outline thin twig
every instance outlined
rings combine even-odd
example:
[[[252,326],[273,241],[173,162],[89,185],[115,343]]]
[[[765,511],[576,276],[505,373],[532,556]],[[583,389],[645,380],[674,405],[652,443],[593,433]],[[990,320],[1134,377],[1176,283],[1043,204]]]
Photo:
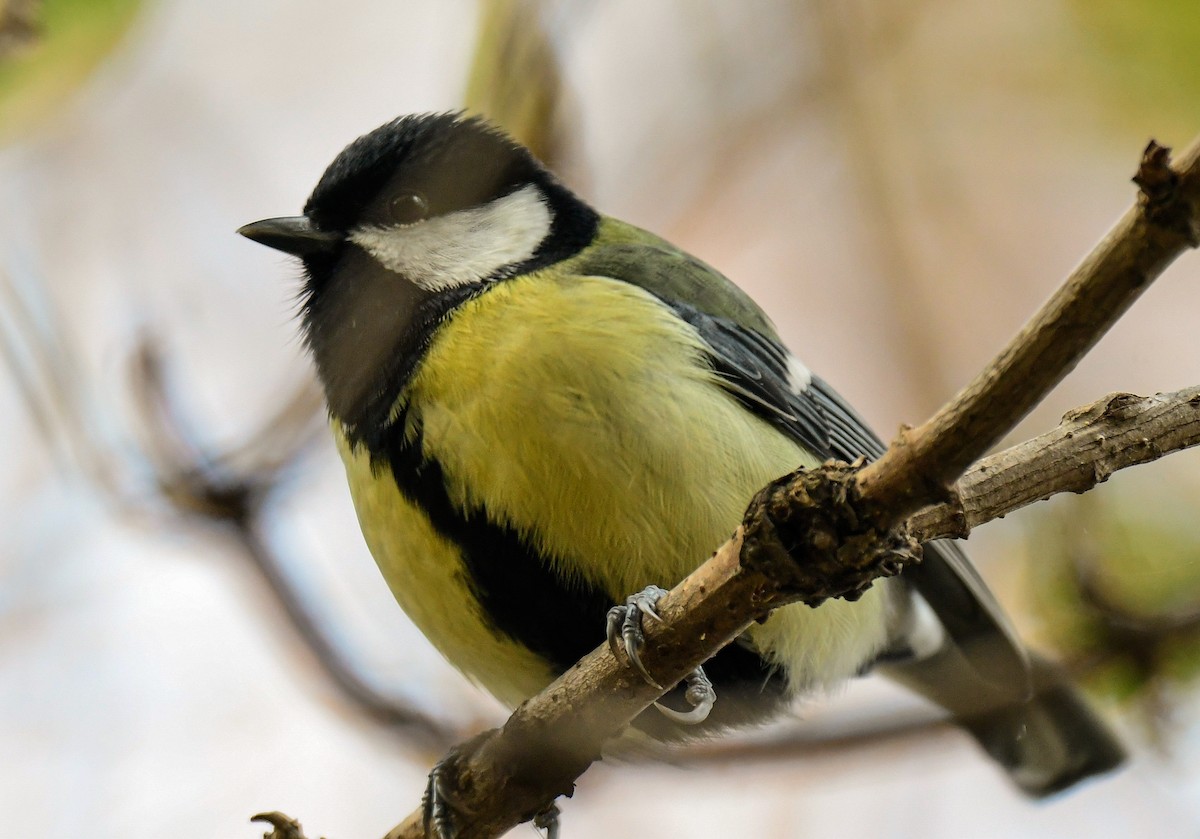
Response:
[[[1061,424],[1053,430],[978,462],[956,483],[953,500],[920,511],[909,520],[910,533],[921,542],[937,538],[966,538],[973,528],[1058,493],[1085,493],[1119,470],[1156,460],[1166,454],[1200,444],[1200,386],[1142,398],[1131,394],[1113,394],[1065,415]]]
[[[376,688],[336,644],[327,629],[284,570],[284,564],[261,534],[256,515],[247,519],[233,521],[234,534],[243,552],[261,574],[284,612],[291,627],[338,689],[357,709],[376,722],[403,733],[413,744],[432,749],[446,749],[452,742],[457,732],[397,697],[387,695]]]
[[[1183,251],[1200,243],[1197,209],[1200,198],[1200,140],[1185,152],[1177,168],[1170,168],[1166,150],[1151,141],[1135,179],[1143,187],[1137,206],[1130,209],[1061,287],[988,367],[932,418],[916,429],[904,428],[886,453],[860,473],[858,484],[864,498],[879,511],[886,510],[890,519],[881,525],[893,524],[925,505],[945,500],[950,484],[1023,418],[1075,365],[1150,284]]]
[[[974,382],[924,426],[906,432],[880,461],[856,473],[828,467],[821,473],[843,481],[810,482],[813,472],[772,486],[751,505],[746,528],[741,528],[709,561],[674,588],[658,604],[662,622],[651,625],[643,662],[662,684],[673,685],[772,608],[794,600],[817,602],[840,584],[855,592],[855,573],[877,576],[897,569],[881,555],[864,565],[856,564],[864,550],[879,550],[879,540],[868,532],[855,534],[860,545],[847,551],[845,531],[821,529],[847,501],[847,485],[860,488],[872,518],[891,527],[927,504],[946,500],[949,486],[1057,383],[1157,275],[1186,248],[1197,244],[1197,194],[1200,190],[1200,142],[1186,154],[1180,170],[1169,169],[1164,153],[1151,143],[1138,176],[1143,196],[1026,328]],[[571,793],[574,780],[599,756],[600,748],[660,694],[602,647],[589,654],[544,691],[520,706],[501,730],[486,733],[453,751],[445,772],[463,823],[458,826],[461,839],[497,836],[546,807],[556,796]],[[775,528],[776,512],[765,508],[787,493],[808,502],[806,526],[790,533],[804,551],[803,561],[787,566],[775,560],[787,549],[764,539]],[[423,836],[419,810],[388,834],[387,839]],[[848,577],[837,585],[822,572],[805,579],[813,560]],[[824,498],[808,498],[809,491],[825,493]]]
[[[228,454],[213,456],[207,452],[203,441],[190,431],[181,406],[171,396],[165,362],[155,342],[143,336],[134,357],[133,399],[142,428],[142,447],[152,467],[161,493],[177,512],[191,519],[225,525],[243,554],[259,572],[295,632],[340,692],[370,718],[404,733],[422,746],[445,749],[452,741],[454,731],[404,701],[381,693],[341,650],[324,623],[287,572],[287,564],[263,535],[262,515],[264,503],[281,482],[283,474],[310,448],[315,431],[324,424],[311,384],[303,386],[239,448]]]

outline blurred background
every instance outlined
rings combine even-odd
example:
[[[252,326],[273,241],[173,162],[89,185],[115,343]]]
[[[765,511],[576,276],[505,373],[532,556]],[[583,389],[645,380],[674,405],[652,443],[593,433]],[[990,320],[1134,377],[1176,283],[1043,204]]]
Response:
[[[724,271],[770,311],[789,344],[889,437],[899,423],[921,421],[993,354],[1135,197],[1129,178],[1149,137],[1181,147],[1200,129],[1200,18],[1188,0],[902,0],[560,0],[345,0],[337,5],[306,0],[1,0],[0,11],[0,654],[0,835],[19,837],[252,837],[251,813],[280,808],[330,839],[380,836],[417,804],[428,768],[450,743],[504,720],[504,711],[440,660],[394,605],[361,540],[294,321],[298,269],[281,256],[233,235],[243,222],[297,212],[326,164],[352,138],[403,112],[474,107],[505,123],[600,209],[660,233]],[[595,766],[564,807],[564,835],[973,837],[1174,836],[1200,833],[1200,542],[1196,453],[1184,453],[1116,477],[1088,497],[1058,499],[978,530],[969,548],[1028,636],[1078,674],[1125,735],[1134,757],[1125,771],[1035,806],[1021,798],[971,743],[928,708],[873,678],[797,708],[791,721],[679,755],[678,765]],[[1147,395],[1200,383],[1198,261],[1185,256],[1013,436],[1046,431],[1065,410],[1119,389]]]

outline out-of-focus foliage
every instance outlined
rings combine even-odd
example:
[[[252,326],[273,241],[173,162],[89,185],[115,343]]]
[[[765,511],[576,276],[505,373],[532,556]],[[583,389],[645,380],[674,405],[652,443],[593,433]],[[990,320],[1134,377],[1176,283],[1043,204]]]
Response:
[[[1197,104],[1200,100],[1200,9],[1194,0],[1070,0],[1068,7],[1077,21],[1085,47],[1082,56],[1089,70],[1097,76],[1095,89],[1103,92],[1103,100],[1111,117],[1126,125],[1147,125],[1185,139],[1195,130]]]
[[[380,738],[379,727],[424,712],[440,732],[474,730],[502,719],[403,620],[364,550],[329,443],[315,395],[280,358],[295,268],[230,234],[239,223],[297,205],[323,163],[356,132],[406,111],[467,107],[495,118],[575,184],[582,169],[599,207],[662,233],[720,267],[767,306],[795,347],[885,431],[925,416],[977,369],[1134,193],[1124,180],[1148,134],[1176,144],[1196,132],[1193,0],[904,3],[842,2],[421,0],[265,5],[172,0],[127,38],[138,0],[0,0],[0,10],[33,7],[38,26],[18,49],[0,50],[0,144],[22,133],[36,154],[9,156],[36,176],[11,179],[10,218],[28,204],[39,279],[79,315],[45,336],[39,357],[79,376],[118,373],[65,391],[105,390],[104,415],[59,398],[67,422],[11,423],[8,455],[34,447],[35,437],[116,427],[96,456],[118,514],[98,518],[73,489],[41,476],[39,459],[9,456],[4,569],[0,739],[15,757],[0,786],[5,835],[158,836],[183,821],[201,835],[230,835],[228,816],[291,801],[333,835],[368,834],[396,814],[394,800],[357,794],[364,773],[416,791],[435,755],[422,737]],[[931,736],[924,718],[867,679],[850,701],[805,709],[804,740],[766,743],[769,755],[795,749],[801,761],[750,761],[690,778],[635,772],[588,777],[589,793],[571,802],[571,834],[610,835],[624,810],[653,805],[680,835],[962,835],[988,823],[997,837],[1176,833],[1197,822],[1195,801],[1165,788],[1195,783],[1195,769],[1142,758],[1106,782],[1035,809],[1004,793],[989,766],[952,737]],[[1068,666],[1148,720],[1193,724],[1200,645],[1193,510],[1162,463],[1144,471],[1160,492],[1128,492],[1124,474],[1085,498],[1025,512],[995,526],[1004,544],[1023,522],[1038,522],[1029,548],[1033,595],[1004,591],[1006,605],[1029,604]],[[1183,264],[1125,319],[1027,428],[1034,435],[1067,409],[1116,387],[1152,392],[1194,382],[1194,287]],[[58,224],[65,195],[78,218],[104,222],[114,194],[149,213],[120,218],[118,237]],[[312,679],[311,654],[272,636],[277,614],[289,618],[348,702]],[[233,414],[238,434],[219,451],[200,433]],[[940,792],[900,824],[889,804],[933,789]],[[153,339],[131,343],[119,315],[131,310]],[[1005,551],[984,570],[991,579],[1019,563]],[[270,581],[280,607],[262,605],[256,574]],[[101,73],[100,95],[70,96]],[[224,375],[250,357],[256,377]]]
[[[1166,692],[1193,685],[1200,675],[1200,536],[1188,498],[1168,497],[1149,488],[1144,480],[1105,487],[1102,491],[1057,502],[1040,515],[1030,531],[1028,580],[1030,584],[1029,598],[1047,641],[1056,647],[1062,658],[1101,694],[1139,706],[1150,724],[1161,724]]]
[[[562,82],[553,47],[540,18],[544,12],[542,5],[532,0],[483,0],[476,49],[464,99],[467,110],[480,114],[498,123],[545,162],[552,164],[561,141],[557,136],[556,116],[562,94]]]
[[[140,0],[46,0],[32,9],[33,24],[32,35],[22,48],[0,58],[0,141],[8,141],[47,114],[88,77],[91,72],[116,46],[127,31],[141,4]]]

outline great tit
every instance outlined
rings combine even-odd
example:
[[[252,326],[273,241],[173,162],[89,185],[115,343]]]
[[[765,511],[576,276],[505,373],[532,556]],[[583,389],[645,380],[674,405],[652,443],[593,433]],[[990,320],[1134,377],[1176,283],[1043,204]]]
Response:
[[[244,226],[241,233],[303,262],[302,319],[364,537],[395,597],[420,630],[454,666],[510,706],[529,698],[602,641],[611,605],[653,584],[673,584],[694,569],[735,530],[753,493],[779,475],[832,458],[878,457],[885,447],[850,406],[785,348],[769,319],[746,294],[710,266],[651,233],[594,211],[512,138],[479,118],[453,113],[402,116],[355,140],[328,166],[299,217],[269,219]],[[954,543],[927,544],[924,562],[875,585],[858,600],[783,607],[706,663],[719,698],[705,722],[689,728],[647,710],[634,725],[662,739],[768,720],[798,695],[819,692],[874,667],[946,709],[1029,795],[1042,796],[1119,765],[1124,753],[1114,737],[1055,667],[1023,649],[994,597]]]

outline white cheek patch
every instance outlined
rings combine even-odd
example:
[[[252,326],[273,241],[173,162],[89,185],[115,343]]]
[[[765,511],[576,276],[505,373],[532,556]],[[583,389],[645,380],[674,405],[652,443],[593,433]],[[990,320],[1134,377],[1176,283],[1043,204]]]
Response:
[[[810,386],[812,379],[812,372],[793,355],[789,354],[787,363],[788,381],[789,388],[796,396],[801,394]]]
[[[382,265],[429,291],[441,291],[485,279],[505,267],[529,259],[549,233],[552,222],[551,212],[535,186],[529,185],[492,203],[401,226],[364,226],[351,232],[349,238],[367,251]]]

